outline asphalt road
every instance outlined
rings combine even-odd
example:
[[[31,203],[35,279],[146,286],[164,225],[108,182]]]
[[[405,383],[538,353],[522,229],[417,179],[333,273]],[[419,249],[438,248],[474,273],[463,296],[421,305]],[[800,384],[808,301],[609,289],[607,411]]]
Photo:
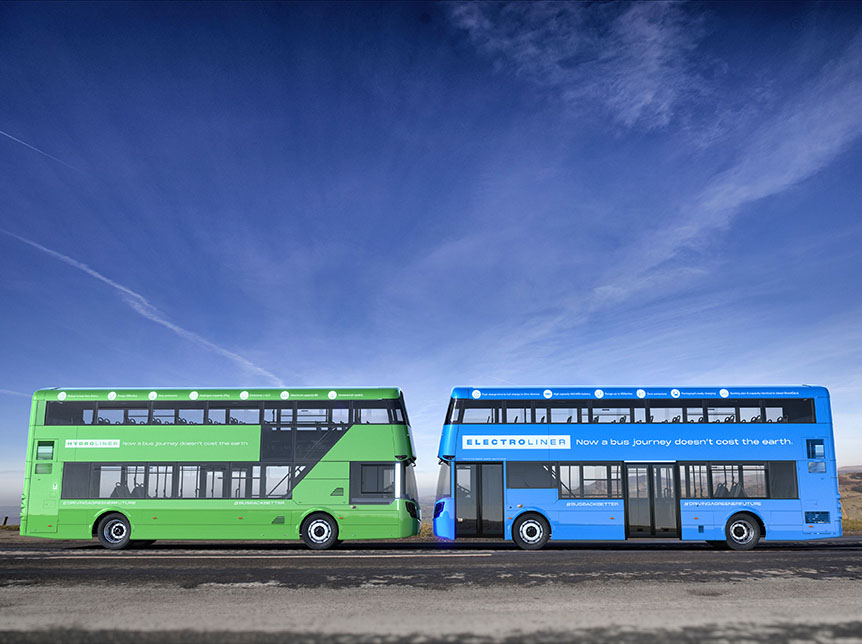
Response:
[[[675,542],[577,543],[527,553],[500,542],[439,544],[431,540],[387,543],[347,543],[335,550],[314,553],[297,544],[160,542],[147,548],[110,553],[93,544],[0,537],[0,642],[91,641],[97,636],[101,642],[207,642],[225,640],[240,642],[370,642],[374,641],[461,642],[559,641],[616,642],[666,641],[671,642],[862,641],[862,537],[851,537],[822,542],[764,545],[751,552],[717,551],[706,545]]]

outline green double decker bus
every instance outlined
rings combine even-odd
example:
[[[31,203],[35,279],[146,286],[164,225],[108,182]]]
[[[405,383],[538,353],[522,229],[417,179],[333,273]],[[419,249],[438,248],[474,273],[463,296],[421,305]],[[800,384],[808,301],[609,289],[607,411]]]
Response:
[[[33,394],[20,529],[22,535],[63,539],[98,539],[105,548],[118,549],[162,539],[219,540],[302,540],[312,549],[326,549],[346,539],[377,539],[407,537],[419,533],[419,504],[414,472],[415,453],[403,396],[398,388],[347,389],[44,389]]]

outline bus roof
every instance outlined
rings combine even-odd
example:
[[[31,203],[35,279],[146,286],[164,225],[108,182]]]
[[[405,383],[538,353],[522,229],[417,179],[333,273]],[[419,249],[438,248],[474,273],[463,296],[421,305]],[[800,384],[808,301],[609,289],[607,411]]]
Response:
[[[93,388],[54,388],[37,390],[34,394],[34,400],[67,401],[182,401],[196,400],[205,401],[220,400],[224,401],[299,400],[367,400],[398,399],[402,393],[398,387],[384,387],[382,388],[281,388],[275,389],[253,388]]]
[[[645,398],[650,399],[741,398],[799,398],[828,397],[828,391],[824,387],[805,385],[794,386],[756,386],[662,387],[594,387],[580,386],[489,388],[479,387],[457,387],[452,390],[452,399],[498,400],[505,399],[586,399],[596,400]]]

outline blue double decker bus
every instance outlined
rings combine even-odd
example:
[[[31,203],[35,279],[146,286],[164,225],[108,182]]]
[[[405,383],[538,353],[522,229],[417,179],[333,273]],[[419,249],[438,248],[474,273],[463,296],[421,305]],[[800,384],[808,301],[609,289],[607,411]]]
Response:
[[[763,540],[802,540],[841,536],[842,529],[829,394],[823,387],[613,388],[556,387],[548,388],[454,388],[439,445],[440,470],[433,524],[435,535],[449,539],[475,537],[511,539],[523,549],[540,549],[550,540],[622,540],[641,537],[705,541],[715,546],[747,551]]]

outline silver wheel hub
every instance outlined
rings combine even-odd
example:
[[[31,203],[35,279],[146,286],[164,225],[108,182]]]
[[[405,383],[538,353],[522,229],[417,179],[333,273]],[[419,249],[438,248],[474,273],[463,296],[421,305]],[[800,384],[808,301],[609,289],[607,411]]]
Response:
[[[525,543],[532,544],[538,543],[543,538],[544,532],[543,527],[538,520],[528,519],[521,524],[518,531],[520,537]]]
[[[736,521],[730,526],[729,533],[734,542],[741,544],[747,544],[753,539],[754,531],[750,523],[740,520],[741,521]]]
[[[330,537],[332,533],[332,529],[328,521],[321,519],[316,519],[309,524],[307,531],[309,538],[316,543],[325,543]]]
[[[103,531],[105,538],[108,542],[116,544],[121,542],[127,537],[127,529],[125,523],[122,521],[117,519],[113,519],[106,525]]]

